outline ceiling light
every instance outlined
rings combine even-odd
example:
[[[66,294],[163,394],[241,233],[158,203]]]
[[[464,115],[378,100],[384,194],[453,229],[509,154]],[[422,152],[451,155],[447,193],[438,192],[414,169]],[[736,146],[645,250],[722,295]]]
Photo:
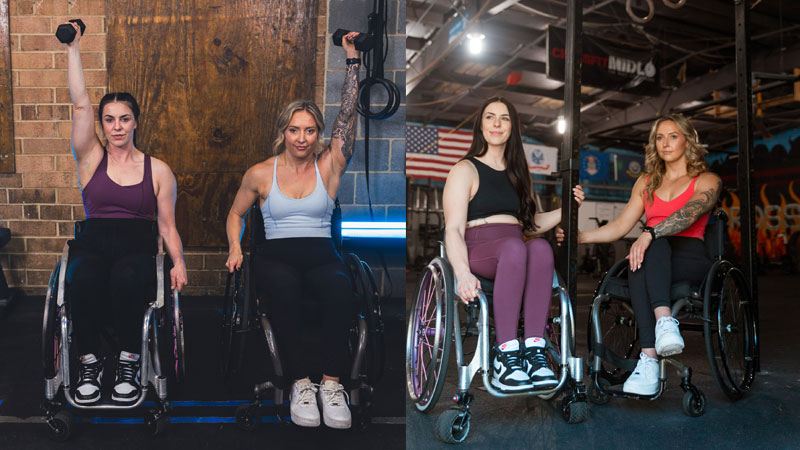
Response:
[[[485,39],[485,35],[482,33],[467,33],[468,49],[471,54],[478,54],[482,52],[483,48],[483,42]]]
[[[559,134],[564,134],[566,130],[566,121],[563,116],[558,116],[556,124],[557,126],[557,130]]]

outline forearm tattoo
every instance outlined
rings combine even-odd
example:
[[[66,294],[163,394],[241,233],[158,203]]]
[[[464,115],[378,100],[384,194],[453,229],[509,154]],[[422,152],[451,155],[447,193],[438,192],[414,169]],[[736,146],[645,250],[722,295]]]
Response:
[[[355,134],[354,128],[356,104],[358,92],[358,64],[349,64],[347,68],[346,74],[342,89],[341,108],[339,113],[335,121],[332,133],[332,139],[339,139],[342,143],[341,151],[347,162],[349,162],[354,152]]]
[[[688,202],[681,208],[672,214],[653,228],[658,237],[670,236],[678,233],[686,229],[704,214],[710,211],[716,203],[722,187],[721,181],[719,181],[716,186],[700,193],[701,198]]]

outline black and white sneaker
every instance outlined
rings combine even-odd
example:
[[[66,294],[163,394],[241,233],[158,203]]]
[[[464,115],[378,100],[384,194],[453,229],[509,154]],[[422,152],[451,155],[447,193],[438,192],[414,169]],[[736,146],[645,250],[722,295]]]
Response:
[[[530,389],[530,378],[524,370],[522,361],[519,350],[505,351],[501,351],[497,346],[492,349],[494,354],[491,384],[496,388],[506,391],[516,391]]]
[[[116,372],[116,379],[112,396],[113,401],[125,404],[135,403],[138,399],[140,394],[140,364],[138,360],[132,361],[123,357],[127,354],[124,351],[118,362]]]
[[[88,354],[80,357],[81,362],[79,372],[79,377],[74,394],[75,402],[82,405],[88,405],[96,403],[101,399],[101,382],[103,371],[103,361],[96,358],[94,354]]]
[[[526,346],[523,351],[523,355],[525,370],[529,376],[532,384],[535,388],[550,388],[554,387],[558,384],[558,380],[549,366],[546,355],[546,348],[537,346],[529,347]]]

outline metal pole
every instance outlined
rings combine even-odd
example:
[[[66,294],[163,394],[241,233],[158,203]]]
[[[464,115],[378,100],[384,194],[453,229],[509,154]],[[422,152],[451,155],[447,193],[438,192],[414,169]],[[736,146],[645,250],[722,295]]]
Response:
[[[752,150],[753,139],[752,118],[752,100],[751,63],[749,50],[750,28],[749,22],[750,0],[735,0],[735,40],[736,62],[737,104],[738,113],[737,118],[738,148],[739,152],[737,171],[737,181],[741,204],[740,214],[741,232],[741,244],[743,271],[749,283],[751,302],[757,330],[759,326],[756,252],[757,248],[755,230],[754,197],[755,192],[752,175],[754,169]],[[756,371],[760,370],[760,344],[757,339],[754,356]]]
[[[567,122],[567,128],[561,150],[560,167],[562,178],[562,222],[566,235],[566,244],[562,253],[564,266],[562,271],[565,275],[567,293],[573,302],[577,300],[577,257],[578,253],[577,236],[578,207],[572,195],[572,187],[578,183],[579,157],[581,75],[582,43],[582,0],[568,0],[566,12],[566,48],[565,71],[565,118]]]

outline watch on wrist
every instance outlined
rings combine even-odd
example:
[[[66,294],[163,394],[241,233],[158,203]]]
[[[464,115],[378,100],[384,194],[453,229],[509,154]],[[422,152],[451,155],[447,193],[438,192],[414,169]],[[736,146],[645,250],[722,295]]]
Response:
[[[347,58],[346,61],[346,65],[361,64],[361,58]]]
[[[650,233],[651,236],[653,240],[656,240],[656,233],[653,227],[648,226],[643,228],[643,231],[646,232]]]

